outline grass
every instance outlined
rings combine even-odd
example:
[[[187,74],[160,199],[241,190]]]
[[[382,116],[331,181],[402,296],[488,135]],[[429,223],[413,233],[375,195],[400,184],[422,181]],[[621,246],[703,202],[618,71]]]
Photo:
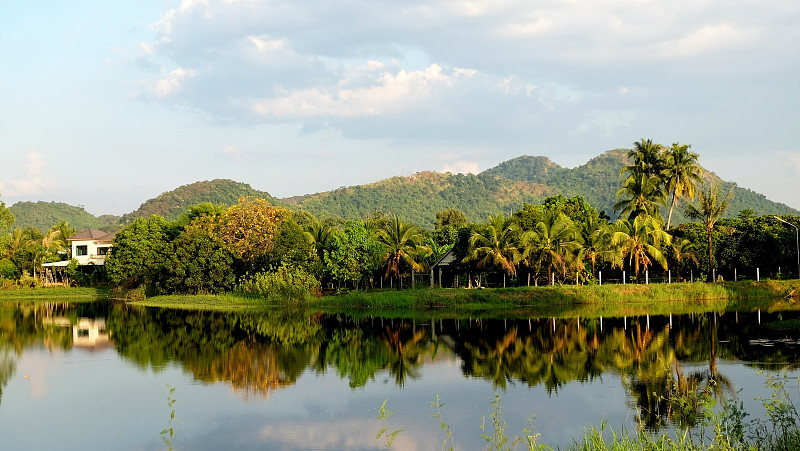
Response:
[[[80,302],[92,302],[103,299],[108,299],[112,292],[106,288],[84,287],[77,288],[61,287],[47,287],[45,288],[18,288],[6,290],[0,290],[0,302],[6,301],[15,302],[34,302],[57,301]]]

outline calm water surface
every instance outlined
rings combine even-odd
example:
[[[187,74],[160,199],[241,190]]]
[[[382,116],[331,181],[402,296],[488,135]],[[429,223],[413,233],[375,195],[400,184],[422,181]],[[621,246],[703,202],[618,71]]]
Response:
[[[684,377],[700,391],[712,377],[718,381],[716,396],[739,397],[753,416],[764,412],[756,396],[766,396],[764,369],[796,385],[799,351],[798,312],[772,310],[649,317],[490,319],[410,319],[334,316],[298,312],[214,313],[135,308],[119,304],[8,304],[0,304],[0,435],[3,449],[165,449],[160,432],[170,426],[169,396],[174,400],[176,449],[381,449],[381,442],[374,437],[383,425],[376,418],[383,400],[394,413],[387,422],[390,430],[402,429],[395,443],[397,449],[440,449],[445,437],[430,405],[438,395],[445,404],[441,411],[460,449],[481,449],[486,443],[480,436],[483,417],[491,434],[492,401],[498,393],[509,436],[518,436],[532,423],[542,443],[562,447],[583,436],[584,427],[607,420],[610,427],[634,430],[639,424],[654,429],[674,427],[682,419],[668,413],[661,396],[667,396],[673,380]]]

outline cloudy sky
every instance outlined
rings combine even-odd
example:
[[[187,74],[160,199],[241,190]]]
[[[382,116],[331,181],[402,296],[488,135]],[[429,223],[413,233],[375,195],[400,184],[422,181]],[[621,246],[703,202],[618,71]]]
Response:
[[[800,209],[800,7],[798,1],[698,0],[382,1],[143,0],[119,2],[77,0],[70,2],[5,2],[0,6],[2,55],[0,93],[0,199],[8,205],[21,200],[63,201],[97,214],[119,214],[135,210],[143,201],[184,184],[217,178],[231,178],[281,197],[324,191],[424,170],[478,172],[520,155],[545,155],[564,167],[575,167],[608,149],[628,147],[641,138],[691,144],[701,163],[724,178]]]

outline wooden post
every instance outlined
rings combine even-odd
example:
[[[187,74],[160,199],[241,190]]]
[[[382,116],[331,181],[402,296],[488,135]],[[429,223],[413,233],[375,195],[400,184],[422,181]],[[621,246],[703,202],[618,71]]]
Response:
[[[600,271],[598,271],[598,275],[599,285],[602,285],[602,272]]]

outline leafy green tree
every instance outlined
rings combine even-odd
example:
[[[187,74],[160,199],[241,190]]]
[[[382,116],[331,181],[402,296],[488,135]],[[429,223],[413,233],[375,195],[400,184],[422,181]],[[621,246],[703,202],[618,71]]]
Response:
[[[238,204],[232,206],[219,216],[217,230],[218,236],[236,258],[243,262],[248,270],[253,268],[275,245],[274,239],[280,223],[290,216],[290,211],[284,208],[270,205],[265,199],[246,197],[239,200]]]
[[[279,223],[277,232],[274,239],[274,247],[267,253],[264,266],[274,270],[282,265],[287,265],[314,273],[316,272],[315,264],[320,261],[314,244],[309,242],[307,234],[299,224],[290,216]]]
[[[671,236],[662,229],[661,219],[646,215],[640,215],[627,220],[618,220],[615,224],[615,228],[611,240],[611,245],[619,248],[622,255],[629,259],[630,263],[634,268],[637,284],[639,280],[640,270],[645,270],[654,262],[659,264],[666,270],[668,263],[661,249],[662,245],[671,243]]]
[[[434,227],[435,231],[449,226],[457,227],[466,225],[467,219],[465,215],[458,209],[447,209],[436,213],[436,217]]]
[[[728,208],[733,194],[733,187],[724,197],[720,197],[719,185],[710,183],[706,190],[699,191],[699,205],[690,204],[685,207],[685,215],[690,219],[702,221],[706,229],[708,249],[709,272],[708,277],[711,278],[714,270],[713,249],[713,240],[714,228],[717,222],[721,219]]]
[[[502,213],[489,218],[488,224],[472,232],[469,241],[469,252],[462,262],[475,262],[479,268],[491,267],[501,270],[504,275],[504,286],[506,274],[512,276],[516,275],[516,264],[522,260],[523,256],[519,248],[520,228],[512,218],[504,218]]]
[[[0,235],[4,234],[10,230],[13,225],[15,221],[15,217],[13,213],[7,208],[4,202],[0,201]]]
[[[330,251],[325,251],[324,264],[326,273],[333,281],[338,282],[340,286],[343,284],[352,283],[357,287],[359,283],[367,281],[377,268],[383,249],[381,244],[375,240],[373,234],[368,230],[362,221],[351,221],[346,224],[344,231],[336,231],[331,238]]]
[[[667,151],[665,165],[661,175],[665,183],[666,191],[671,194],[671,201],[667,221],[666,230],[670,229],[673,211],[679,199],[687,197],[694,200],[696,189],[696,185],[702,182],[700,175],[700,167],[698,163],[698,154],[689,151],[690,145],[682,145],[678,143],[674,143],[671,148]]]
[[[383,245],[384,249],[381,259],[381,264],[386,268],[384,277],[388,278],[393,275],[399,278],[402,264],[406,264],[415,271],[423,271],[422,267],[417,261],[425,251],[422,230],[412,224],[402,221],[398,216],[394,216],[386,228],[378,231],[376,235],[377,241]]]
[[[105,263],[107,274],[110,280],[116,284],[131,287],[143,285],[148,289],[154,288],[172,251],[172,247],[167,235],[169,224],[165,219],[154,214],[149,219],[139,218],[116,234],[113,247],[109,251]]]
[[[172,243],[172,252],[164,266],[164,284],[159,284],[161,292],[172,292],[196,294],[201,293],[220,293],[232,289],[236,282],[233,256],[217,236],[213,232],[213,226],[211,217],[199,217],[186,226],[180,234]]]

